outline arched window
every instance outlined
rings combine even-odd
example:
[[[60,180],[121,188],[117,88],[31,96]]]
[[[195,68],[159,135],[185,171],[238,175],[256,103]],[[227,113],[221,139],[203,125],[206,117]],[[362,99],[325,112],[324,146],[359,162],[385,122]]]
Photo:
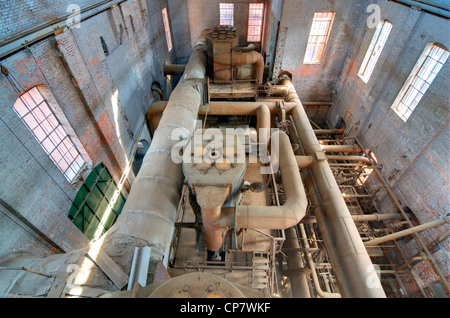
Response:
[[[19,97],[14,105],[14,109],[18,115],[32,133],[41,146],[50,158],[64,175],[69,182],[72,182],[85,163],[85,161],[71,139],[62,126],[49,106],[47,101],[38,87],[34,87]]]

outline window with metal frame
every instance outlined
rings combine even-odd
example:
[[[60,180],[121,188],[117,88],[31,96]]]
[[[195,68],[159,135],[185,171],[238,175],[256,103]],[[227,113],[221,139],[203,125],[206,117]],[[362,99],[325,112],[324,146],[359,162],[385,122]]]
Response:
[[[234,25],[234,4],[232,3],[221,3],[219,4],[220,18],[220,25]]]
[[[40,91],[38,87],[34,87],[19,97],[15,103],[13,108],[39,143],[43,149],[69,182],[73,181],[75,177],[82,168],[85,162],[82,156],[61,124],[58,120]]]
[[[171,35],[169,20],[168,16],[167,7],[166,7],[162,10],[163,22],[166,36],[166,40],[169,52],[170,52],[173,47]]]
[[[261,40],[262,29],[264,10],[264,3],[249,3],[249,17],[248,21],[247,42],[260,42]]]
[[[332,24],[335,14],[334,12],[315,12],[314,15],[308,41],[303,63],[306,64],[315,64],[320,63],[322,57],[325,51],[326,46],[331,29]]]
[[[121,212],[126,200],[105,166],[101,163],[95,167],[86,179],[84,183],[79,190],[74,200],[68,216],[75,226],[87,236],[91,240],[99,238],[103,234],[114,224]]]
[[[379,23],[372,38],[370,45],[367,51],[358,73],[359,77],[366,83],[367,83],[371,75],[380,56],[387,39],[392,28],[392,24],[388,21],[384,21]]]
[[[431,84],[446,61],[449,55],[448,51],[436,43],[428,43],[421,55],[393,104],[390,108],[405,122],[406,122]]]

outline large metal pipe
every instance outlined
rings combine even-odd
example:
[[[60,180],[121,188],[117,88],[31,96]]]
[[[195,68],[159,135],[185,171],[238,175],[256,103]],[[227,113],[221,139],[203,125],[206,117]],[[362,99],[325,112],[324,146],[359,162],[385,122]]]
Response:
[[[315,129],[314,131],[316,135],[324,135],[329,134],[342,135],[344,133],[345,129]]]
[[[152,246],[152,255],[167,258],[173,236],[177,208],[179,203],[184,176],[182,170],[182,165],[173,161],[171,157],[172,148],[183,139],[189,138],[195,127],[198,109],[202,102],[204,77],[206,72],[206,46],[202,36],[195,47],[187,65],[185,72],[170,97],[159,124],[153,136],[152,143],[144,158],[141,168],[134,182],[121,214],[112,228],[105,234],[104,247],[108,253],[125,269],[130,267],[131,261],[124,249],[128,247],[141,246]]]
[[[307,170],[303,176],[304,183],[308,193],[308,197],[311,203],[312,211],[316,218],[319,231],[324,242],[328,256],[333,266],[333,271],[339,279],[337,281],[338,286],[342,297],[351,297],[348,293],[351,289],[345,273],[345,269],[340,258],[337,246],[333,234],[332,230],[324,212],[323,205],[321,201],[314,181],[310,170]],[[305,217],[300,223],[307,220]]]
[[[299,250],[300,246],[299,244],[297,232],[294,226],[285,230],[285,235],[286,239],[284,243],[284,246],[287,259],[287,263],[288,269],[283,273],[288,275],[291,285],[291,291],[294,298],[311,298],[308,282],[308,278],[309,270],[305,268],[301,254]]]
[[[279,104],[273,101],[255,102],[213,101],[208,104],[201,105],[198,112],[199,115],[240,115],[244,116],[249,115],[255,115],[257,111],[263,104],[267,106],[272,116],[273,115],[277,115],[279,111]],[[154,103],[150,106],[146,116],[152,133],[157,128],[159,121],[161,115],[167,105],[167,101],[159,101]],[[297,103],[283,103],[283,106],[287,113],[292,111],[293,108],[297,106]],[[314,104],[316,102],[307,102],[303,105]],[[320,130],[313,130],[320,134]],[[335,150],[339,151],[343,148]]]
[[[163,67],[163,71],[164,75],[181,75],[184,73],[186,65],[184,64],[164,64]]]
[[[358,153],[363,151],[358,145],[354,144],[355,145],[322,145],[320,146],[323,152],[343,152]]]
[[[368,241],[363,244],[366,246],[373,246],[389,241],[393,240],[422,231],[441,225],[450,223],[450,218],[445,215],[444,217],[436,220],[419,225],[405,230],[400,231],[381,237]]]
[[[381,214],[375,213],[373,214],[355,215],[351,215],[352,219],[356,222],[378,222],[388,220],[401,220],[403,219],[402,215],[397,213],[387,214]],[[317,223],[317,219],[314,217],[309,217],[302,219],[301,223],[305,224],[310,223]]]
[[[370,159],[362,156],[355,156],[335,155],[328,155],[326,156],[327,160],[354,161],[358,161],[366,163],[371,163]],[[305,168],[309,168],[315,161],[315,158],[312,156],[302,156],[296,155],[296,159],[299,169]]]
[[[333,233],[340,259],[344,267],[346,278],[352,288],[345,293],[351,297],[386,297],[378,278],[373,276],[376,272],[341,193],[327,160],[316,160],[311,167],[311,171],[319,192],[320,197],[323,204],[325,214]],[[286,102],[294,102],[298,105],[292,111],[292,117],[304,151],[306,155],[315,156],[319,155],[323,153],[318,141],[312,128],[307,115],[295,90],[295,89],[288,76],[282,74],[279,79],[281,84],[287,86],[286,97]],[[374,284],[367,284],[370,280]]]
[[[236,209],[235,223],[237,228],[277,229],[286,229],[299,223],[301,219],[305,216],[307,205],[307,200],[305,192],[298,168],[294,153],[291,146],[289,138],[283,131],[276,131],[271,136],[272,144],[276,146],[276,142],[279,142],[278,146],[279,152],[277,156],[279,161],[279,167],[281,174],[285,191],[286,201],[284,205],[280,206],[238,206]]]

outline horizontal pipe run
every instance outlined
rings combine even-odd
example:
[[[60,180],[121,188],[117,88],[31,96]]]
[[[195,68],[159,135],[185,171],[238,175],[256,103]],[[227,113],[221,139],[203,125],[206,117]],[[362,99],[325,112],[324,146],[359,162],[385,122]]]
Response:
[[[186,65],[184,64],[164,64],[163,67],[163,72],[165,76],[170,75],[181,75],[184,73]]]
[[[296,155],[298,156],[295,156],[297,163],[299,169],[309,168],[313,164],[315,160],[313,156],[303,156]]]
[[[370,159],[366,157],[360,156],[354,156],[336,155],[327,155],[327,159],[329,160],[346,161],[360,161],[366,163],[372,163]]]
[[[358,222],[376,222],[388,220],[399,220],[403,219],[402,215],[398,214],[383,214],[373,213],[375,214],[355,215],[351,215],[353,221]],[[306,218],[302,219],[300,223],[306,224],[307,223],[317,223],[317,219],[311,216]]]
[[[265,101],[251,102],[240,102],[218,101],[213,101],[208,104],[201,105],[198,112],[199,115],[233,115],[242,116],[255,115],[257,111],[263,104],[267,106],[272,116],[273,115],[277,115],[279,111],[279,107],[276,102],[264,100]],[[151,104],[147,113],[147,121],[149,125],[152,133],[158,127],[159,119],[167,104],[167,101],[158,101]],[[292,111],[292,109],[297,105],[294,103],[284,103],[284,107],[287,113]],[[318,102],[305,102],[302,104],[307,105],[309,104],[314,105]],[[319,132],[320,130],[314,130]],[[338,129],[337,133],[339,133]]]
[[[341,135],[344,133],[344,129],[314,129],[314,133],[317,135],[324,135],[328,134]]]
[[[327,160],[351,161],[358,161],[367,163],[371,163],[370,159],[365,157],[359,156],[355,156],[335,155],[328,155],[326,156]],[[316,159],[312,156],[303,156],[296,155],[298,156],[295,156],[299,169],[308,168],[312,166]]]
[[[437,5],[435,5],[424,3],[423,4],[424,1],[401,0],[400,0],[388,0],[398,3],[422,10],[423,11],[442,17],[448,19],[450,18],[450,12],[448,8],[450,7],[442,5],[436,2],[432,2]]]
[[[450,224],[450,217],[445,216],[445,217],[417,226],[401,231],[381,237],[368,241],[363,244],[366,246],[373,246],[389,241],[393,240],[412,234],[432,228],[437,226],[446,224]]]
[[[354,144],[355,145],[322,145],[320,146],[323,151],[326,152],[341,152],[358,153],[363,151],[358,145]]]

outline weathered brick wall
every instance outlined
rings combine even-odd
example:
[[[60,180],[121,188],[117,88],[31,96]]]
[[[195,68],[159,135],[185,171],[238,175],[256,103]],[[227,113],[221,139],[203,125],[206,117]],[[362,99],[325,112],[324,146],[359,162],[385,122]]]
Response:
[[[29,45],[29,50],[23,49],[0,61],[25,91],[37,85],[47,85],[59,107],[57,114],[69,133],[78,138],[86,159],[93,167],[103,162],[117,182],[127,166],[132,149],[139,138],[139,133],[145,118],[145,114],[153,98],[150,85],[156,80],[164,86],[165,82],[162,67],[165,62],[172,63],[174,52],[168,53],[160,9],[168,5],[165,0],[158,1],[128,0],[121,4],[81,22],[80,28],[74,28]],[[18,96],[4,75],[0,73],[0,136],[0,197],[45,234],[66,250],[71,250],[86,245],[89,240],[66,218],[79,186],[70,184],[51,161],[12,108]],[[47,245],[39,242],[19,221],[13,219],[2,210],[0,214],[0,257],[19,251],[39,255],[54,253]],[[48,20],[59,14],[64,14],[67,3],[89,4],[95,1],[51,1],[54,5],[50,11],[42,1],[24,1],[21,29]],[[0,19],[17,11],[21,1],[2,1],[0,5],[10,6],[0,13]],[[3,34],[15,32],[15,24],[1,22]],[[32,13],[26,9],[29,4],[37,5]],[[132,183],[134,175],[128,176],[128,184]],[[104,44],[109,49],[105,55]],[[28,25],[27,18],[34,19]]]
[[[393,24],[393,28],[370,79],[366,85],[357,75],[362,61],[375,31],[367,27],[366,18],[361,22],[336,85],[337,94],[334,99],[334,104],[328,116],[331,125],[335,125],[340,117],[344,118],[348,124],[349,135],[358,137],[364,146],[373,150],[382,167],[383,175],[404,207],[409,207],[420,223],[425,223],[442,217],[450,213],[448,194],[449,184],[448,175],[449,141],[448,113],[449,92],[448,88],[450,67],[448,60],[406,123],[401,120],[391,109],[392,104],[427,43],[435,41],[449,48],[448,20],[387,1],[379,1],[381,12],[381,19],[387,19]],[[432,249],[432,253],[446,277],[450,282],[449,259],[450,238],[448,238]],[[430,266],[424,262],[414,264],[413,269],[422,281],[424,287],[434,282],[437,278]],[[400,240],[404,262],[419,251],[414,240]],[[430,243],[448,230],[449,224],[420,233],[426,244]],[[378,208],[384,212],[396,211],[384,191],[379,191],[376,197]],[[372,175],[366,183],[374,190],[379,184]],[[418,290],[418,286],[410,283],[411,293]],[[370,17],[368,12],[365,17]]]
[[[97,2],[96,0],[56,0],[52,1],[32,0],[9,0],[0,2],[0,21],[2,21],[0,28],[0,39],[7,37],[35,26],[49,21],[55,18],[72,13],[68,9],[69,5],[74,4],[82,8]]]
[[[329,101],[335,88],[336,78],[343,67],[350,43],[354,40],[354,35],[367,5],[367,1],[337,1],[330,3],[330,1],[298,1],[284,0],[280,26],[280,30],[285,29],[285,35],[279,35],[276,54],[282,56],[280,69],[293,73],[293,83],[302,101]],[[324,54],[319,64],[304,64],[303,62],[313,18],[315,12],[336,12]]]

